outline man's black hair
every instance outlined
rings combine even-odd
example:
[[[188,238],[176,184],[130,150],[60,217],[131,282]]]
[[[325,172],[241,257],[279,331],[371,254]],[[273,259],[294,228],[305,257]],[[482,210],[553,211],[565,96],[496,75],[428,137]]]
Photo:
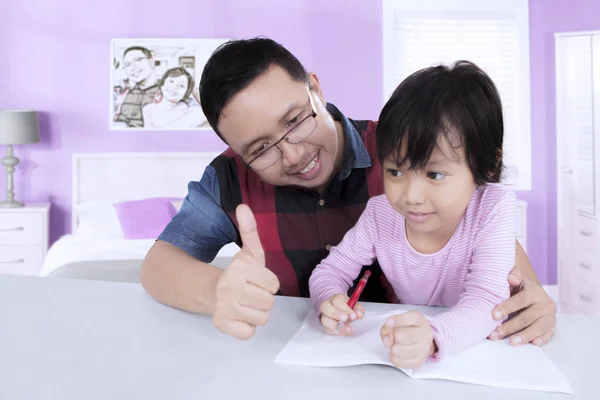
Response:
[[[199,90],[201,105],[208,122],[215,132],[225,141],[218,129],[218,124],[222,115],[223,110],[231,99],[250,84],[270,67],[276,65],[284,69],[290,75],[293,80],[308,82],[308,74],[306,70],[297,58],[283,46],[271,39],[262,37],[231,40],[218,47],[206,63],[202,73]]]

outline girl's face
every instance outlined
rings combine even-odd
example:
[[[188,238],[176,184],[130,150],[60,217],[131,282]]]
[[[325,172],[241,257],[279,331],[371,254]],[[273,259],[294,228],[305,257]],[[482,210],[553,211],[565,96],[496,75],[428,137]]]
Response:
[[[435,252],[445,245],[454,232],[462,218],[476,188],[473,176],[465,159],[464,147],[458,145],[458,139],[453,145],[441,135],[437,145],[433,151],[428,164],[421,169],[415,170],[410,169],[407,165],[397,166],[395,159],[389,157],[383,164],[384,178],[384,189],[388,200],[395,210],[405,217],[407,236],[414,247],[425,252]],[[459,139],[456,135],[449,135],[449,137]]]
[[[171,76],[167,77],[161,89],[164,97],[167,101],[175,103],[182,101],[185,94],[188,88],[188,79],[184,74],[179,76]]]

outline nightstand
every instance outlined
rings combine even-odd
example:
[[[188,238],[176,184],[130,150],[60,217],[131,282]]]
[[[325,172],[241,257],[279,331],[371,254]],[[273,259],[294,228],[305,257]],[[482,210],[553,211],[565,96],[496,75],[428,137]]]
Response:
[[[20,208],[0,208],[0,274],[37,275],[42,267],[49,246],[49,216],[50,204],[44,203],[32,203]]]

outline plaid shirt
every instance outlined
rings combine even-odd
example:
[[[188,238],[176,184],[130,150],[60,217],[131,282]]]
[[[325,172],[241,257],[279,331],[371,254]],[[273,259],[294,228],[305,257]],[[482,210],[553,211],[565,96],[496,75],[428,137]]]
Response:
[[[190,183],[190,192],[186,198],[180,211],[159,238],[185,250],[193,256],[206,262],[211,262],[221,246],[234,241],[241,246],[235,213],[236,207],[242,203],[248,204],[256,216],[258,232],[266,255],[266,266],[278,276],[280,283],[280,294],[291,296],[309,297],[308,281],[314,268],[357,222],[369,198],[383,193],[382,171],[375,154],[375,133],[376,123],[372,121],[356,121],[348,119],[334,105],[326,104],[331,115],[342,124],[345,140],[343,163],[342,169],[324,192],[320,193],[310,190],[293,186],[274,186],[264,182],[252,169],[247,168],[240,158],[230,148],[212,162],[200,183]],[[390,302],[397,301],[377,262],[371,268],[373,274],[361,297],[362,301]],[[202,192],[202,196],[191,191]]]

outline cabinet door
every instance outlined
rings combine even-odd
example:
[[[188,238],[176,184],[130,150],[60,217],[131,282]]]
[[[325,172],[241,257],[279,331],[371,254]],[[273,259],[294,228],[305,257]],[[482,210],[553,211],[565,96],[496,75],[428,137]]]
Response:
[[[593,152],[590,152],[593,128],[592,71],[592,36],[559,36],[556,40],[556,108],[557,142],[557,214],[559,286],[561,300],[573,306],[577,305],[576,292],[577,284],[576,275],[577,245],[576,239],[578,212],[587,213],[595,213],[594,196],[594,186],[589,183],[589,175],[594,173],[589,160],[593,158]]]
[[[555,72],[556,102],[557,162],[557,256],[559,295],[561,301],[574,307],[576,306],[575,290],[571,289],[575,286],[568,255],[573,247],[571,220],[576,216],[574,201],[573,186],[573,167],[570,161],[571,144],[568,140],[572,116],[569,110],[570,104],[569,78],[568,71],[571,63],[569,59],[575,57],[570,46],[570,37],[557,37],[555,43]]]
[[[571,118],[571,130],[568,140],[572,140],[571,162],[573,166],[575,180],[575,201],[577,212],[585,215],[596,216],[596,200],[594,150],[594,115],[593,92],[593,67],[592,36],[580,36],[571,38],[570,46],[573,53],[572,62],[568,67],[567,72],[569,83],[569,114]]]
[[[593,168],[595,181],[593,181],[595,197],[595,213],[596,221],[600,221],[600,136],[600,34],[595,34],[592,42],[593,50],[593,67],[594,119],[594,132],[593,137],[594,147],[594,152],[593,156],[594,160],[594,164]],[[598,252],[600,253],[600,241],[597,245]]]

